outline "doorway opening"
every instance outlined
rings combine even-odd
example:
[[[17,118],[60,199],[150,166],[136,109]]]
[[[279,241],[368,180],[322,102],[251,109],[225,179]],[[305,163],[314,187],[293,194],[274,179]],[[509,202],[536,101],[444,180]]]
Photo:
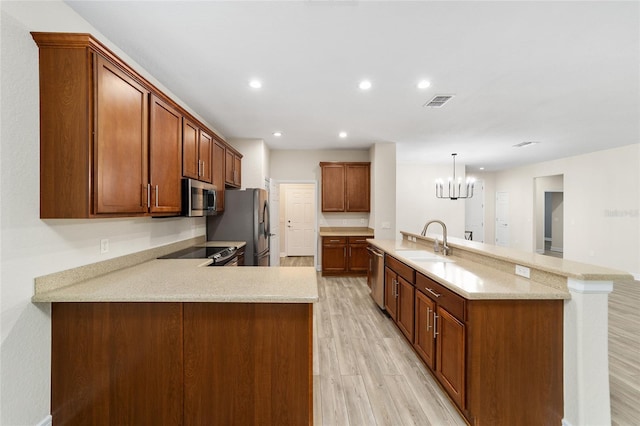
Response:
[[[317,194],[316,183],[298,182],[284,183],[280,182],[280,227],[280,257],[289,259],[295,257],[312,257],[315,266],[317,257],[317,210],[316,206]]]
[[[563,252],[564,217],[563,208],[564,201],[563,180],[563,175],[547,176],[534,178],[535,194],[534,215],[536,219],[534,229],[535,252],[549,256],[563,258]]]

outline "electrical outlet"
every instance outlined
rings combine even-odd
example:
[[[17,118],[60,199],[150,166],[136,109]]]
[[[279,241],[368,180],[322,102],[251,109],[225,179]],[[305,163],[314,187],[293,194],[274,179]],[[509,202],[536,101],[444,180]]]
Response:
[[[109,240],[107,239],[101,239],[100,242],[100,253],[103,254],[108,252],[109,250]]]
[[[382,229],[390,229],[390,222],[382,222]]]
[[[516,265],[515,268],[515,274],[526,278],[530,278],[530,268],[519,265]]]

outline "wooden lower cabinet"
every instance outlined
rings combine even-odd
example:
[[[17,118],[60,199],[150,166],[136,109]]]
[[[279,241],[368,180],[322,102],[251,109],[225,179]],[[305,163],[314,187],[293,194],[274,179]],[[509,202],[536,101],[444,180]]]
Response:
[[[52,303],[51,413],[54,425],[92,424],[96,425],[135,424],[174,425],[182,423],[182,403],[183,399],[182,372],[183,357],[182,348],[182,303]]]
[[[369,269],[369,256],[367,250],[366,238],[374,238],[371,236],[342,236],[338,237],[322,237],[322,275],[366,275]]]
[[[390,256],[386,256],[385,277],[385,307],[387,311],[396,324],[408,340],[413,344],[414,336],[414,290],[415,272],[408,266]]]
[[[431,370],[435,370],[435,333],[433,325],[434,320],[435,304],[431,299],[419,291],[415,291],[415,319],[414,348],[425,363]]]
[[[75,424],[110,425],[114,424],[195,425],[291,425],[312,424],[312,304],[176,303],[53,303],[52,308],[52,417],[55,425]]]
[[[416,273],[413,318],[414,318],[413,347],[457,407],[471,425],[524,425],[561,424],[563,413],[563,300],[467,300],[420,273]],[[388,255],[385,271],[385,303],[387,311],[398,327],[410,341],[409,334],[402,320],[402,303],[397,302],[406,282],[399,273],[409,274],[408,266]]]
[[[442,307],[438,306],[436,310],[437,314],[435,318],[434,327],[436,331],[436,351],[435,374],[438,379],[449,395],[460,409],[465,409],[465,371],[466,367],[465,344],[465,325],[458,320]]]

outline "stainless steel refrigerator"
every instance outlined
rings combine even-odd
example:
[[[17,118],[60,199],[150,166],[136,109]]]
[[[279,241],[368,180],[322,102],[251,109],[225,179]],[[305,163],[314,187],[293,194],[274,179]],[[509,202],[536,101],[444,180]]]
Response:
[[[226,190],[224,197],[225,210],[222,214],[207,217],[207,241],[245,241],[245,265],[256,266],[269,266],[269,238],[270,234],[269,217],[268,194],[266,190],[258,188],[250,188],[243,190]]]

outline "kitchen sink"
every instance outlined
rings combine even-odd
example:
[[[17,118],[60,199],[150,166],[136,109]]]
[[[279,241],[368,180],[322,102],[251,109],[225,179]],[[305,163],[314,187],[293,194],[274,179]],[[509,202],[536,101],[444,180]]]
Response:
[[[449,258],[435,254],[425,250],[410,250],[396,249],[397,254],[410,260],[415,261],[444,262],[452,263],[456,261]]]

